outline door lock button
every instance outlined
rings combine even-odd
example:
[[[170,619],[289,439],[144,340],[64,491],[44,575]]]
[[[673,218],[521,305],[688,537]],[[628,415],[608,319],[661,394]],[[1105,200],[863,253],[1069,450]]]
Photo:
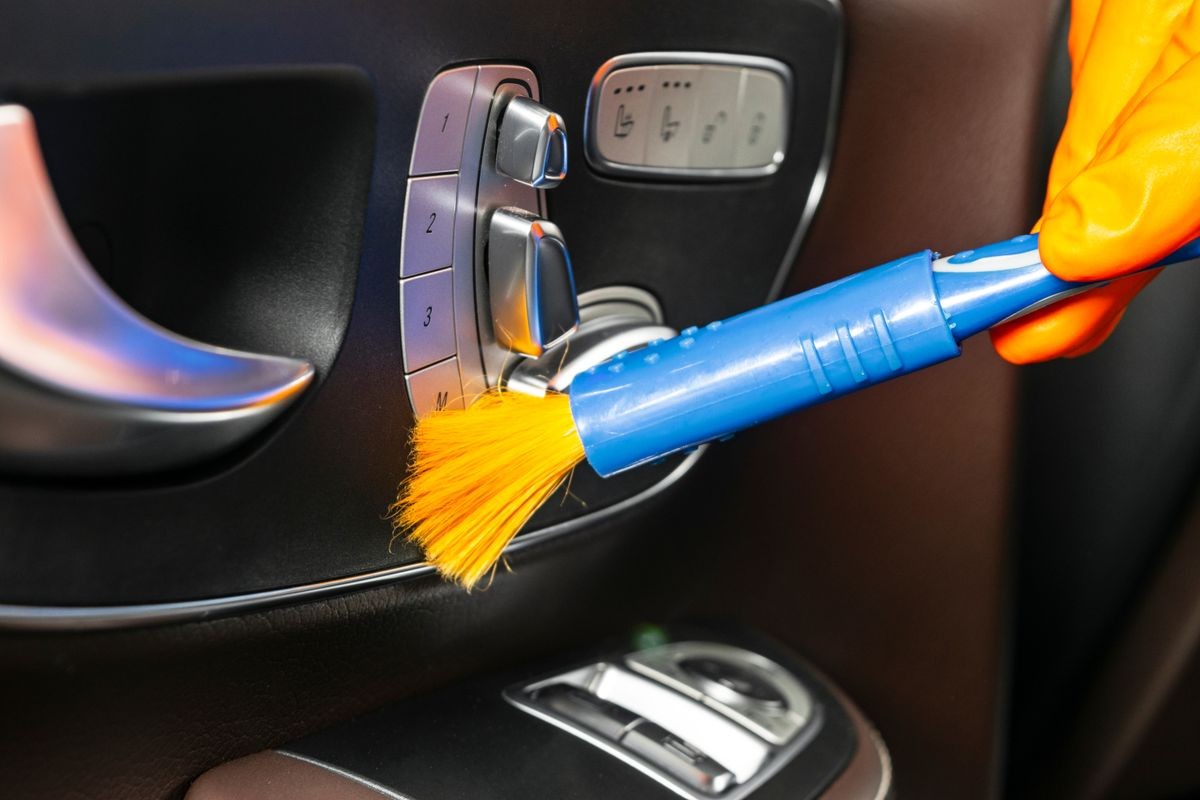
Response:
[[[498,343],[514,352],[535,357],[573,332],[579,323],[579,309],[569,255],[560,230],[552,223],[518,208],[502,208],[494,211],[490,224],[487,254],[491,307],[495,335]]]
[[[565,124],[561,116],[522,94],[509,94],[499,120],[496,149],[496,167],[500,173],[535,188],[551,188],[558,185],[567,174],[567,145]]]

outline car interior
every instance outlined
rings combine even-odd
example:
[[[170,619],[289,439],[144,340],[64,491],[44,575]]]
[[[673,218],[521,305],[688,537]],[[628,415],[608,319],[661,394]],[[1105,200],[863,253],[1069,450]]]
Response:
[[[445,0],[63,1],[0,5],[0,796],[14,800],[325,800],[491,798],[603,799],[1178,798],[1200,795],[1200,360],[1200,276],[1184,268],[1162,277],[1131,308],[1110,342],[1086,357],[1015,368],[978,340],[949,363],[605,479],[583,464],[510,544],[496,570],[470,591],[442,578],[391,519],[417,419],[465,405],[488,388],[569,392],[572,378],[619,354],[928,247],[948,253],[1030,231],[1072,90],[1063,0]]]

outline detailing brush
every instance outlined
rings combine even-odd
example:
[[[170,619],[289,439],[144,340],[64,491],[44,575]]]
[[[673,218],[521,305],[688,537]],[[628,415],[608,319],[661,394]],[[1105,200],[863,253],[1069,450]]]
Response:
[[[928,250],[882,265],[743,314],[620,355],[575,377],[568,396],[552,393],[541,399],[502,390],[489,391],[464,410],[438,412],[420,421],[414,430],[411,472],[393,508],[397,529],[405,531],[442,573],[470,588],[495,565],[505,546],[583,458],[603,477],[721,438],[784,414],[959,356],[961,341],[990,327],[1108,281],[1070,283],[1056,277],[1041,264],[1035,233],[943,258]],[[1200,257],[1200,239],[1160,261],[1156,267]]]
[[[441,410],[421,420],[414,429],[412,439],[412,470],[393,511],[397,529],[406,529],[441,573],[470,587],[496,563],[506,545],[545,500],[558,489],[585,455],[566,395],[550,392],[543,399],[511,391],[489,390],[463,410]]]

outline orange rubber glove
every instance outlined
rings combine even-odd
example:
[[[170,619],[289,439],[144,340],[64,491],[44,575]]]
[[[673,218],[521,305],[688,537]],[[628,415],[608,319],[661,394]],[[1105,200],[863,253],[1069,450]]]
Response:
[[[1072,92],[1067,121],[1052,161],[1043,215],[1034,230],[1040,231],[1039,249],[1045,267],[1067,281],[1116,278],[1160,259],[1200,234],[1200,48],[1200,0],[1073,0],[1068,46],[1072,64]],[[1086,354],[1101,344],[1118,324],[1129,301],[1156,275],[1157,271],[1123,279],[1042,309],[992,330],[992,341],[1000,356],[1016,364]]]

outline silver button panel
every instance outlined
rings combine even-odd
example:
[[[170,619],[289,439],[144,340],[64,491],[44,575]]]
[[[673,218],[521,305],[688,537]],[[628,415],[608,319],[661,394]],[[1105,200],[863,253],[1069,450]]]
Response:
[[[589,162],[600,171],[620,176],[693,180],[737,179],[771,174],[778,169],[786,154],[791,94],[791,71],[782,62],[761,57],[714,53],[663,52],[622,55],[601,65],[592,82],[585,125],[586,151]]]
[[[486,225],[489,209],[512,205],[538,215],[545,205],[541,192],[495,172],[495,143],[485,141],[491,127],[493,137],[498,94],[515,92],[537,101],[540,96],[537,79],[527,67],[502,64],[453,68],[435,76],[426,92],[414,142],[402,227],[399,300],[403,364],[411,404],[418,418],[441,408],[461,408],[490,383],[488,366],[496,348],[489,331],[481,336],[476,317],[477,279],[481,266],[481,236],[477,224]]]

